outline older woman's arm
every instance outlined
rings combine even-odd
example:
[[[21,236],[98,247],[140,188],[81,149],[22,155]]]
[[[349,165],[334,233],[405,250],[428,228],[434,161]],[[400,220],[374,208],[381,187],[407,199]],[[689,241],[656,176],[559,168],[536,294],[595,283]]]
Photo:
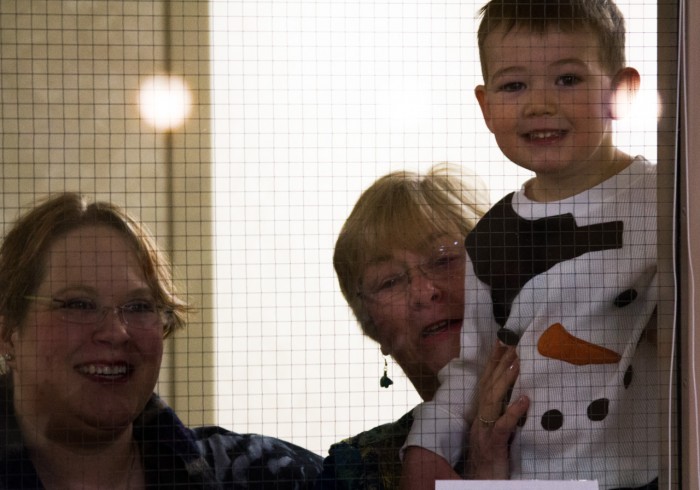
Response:
[[[493,349],[491,358],[479,381],[479,394],[477,410],[471,423],[466,469],[468,478],[481,480],[496,479],[509,479],[509,441],[520,419],[526,414],[529,407],[529,399],[524,395],[519,397],[504,410],[506,396],[519,375],[519,363],[514,347],[509,347],[497,342]]]

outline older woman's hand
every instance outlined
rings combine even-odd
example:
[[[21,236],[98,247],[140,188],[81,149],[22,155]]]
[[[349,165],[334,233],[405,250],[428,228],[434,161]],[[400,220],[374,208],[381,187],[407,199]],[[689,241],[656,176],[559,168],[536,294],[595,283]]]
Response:
[[[524,394],[504,409],[509,391],[519,375],[519,362],[515,348],[496,342],[491,357],[479,381],[479,396],[476,413],[474,414],[471,426],[467,466],[468,479],[508,479],[510,475],[509,470],[509,442],[520,418],[526,414],[529,406],[529,400]]]

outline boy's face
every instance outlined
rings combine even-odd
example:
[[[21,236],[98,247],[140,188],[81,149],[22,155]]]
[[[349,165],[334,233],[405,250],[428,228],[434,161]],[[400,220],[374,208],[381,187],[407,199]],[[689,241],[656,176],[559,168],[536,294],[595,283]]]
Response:
[[[613,83],[612,77],[605,73],[599,59],[599,48],[597,38],[586,29],[568,33],[550,29],[541,35],[524,29],[514,30],[503,36],[503,29],[489,33],[485,43],[487,75],[486,85],[477,87],[476,92],[486,123],[504,154],[515,163],[536,173],[539,178],[545,175],[559,179],[576,178],[600,171],[600,166],[611,160],[613,151],[611,135]]]

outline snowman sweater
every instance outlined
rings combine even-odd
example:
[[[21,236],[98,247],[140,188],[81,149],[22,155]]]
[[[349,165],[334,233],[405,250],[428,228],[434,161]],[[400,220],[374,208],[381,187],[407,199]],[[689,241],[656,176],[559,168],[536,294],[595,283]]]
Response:
[[[418,445],[444,456],[453,467],[467,445],[466,434],[477,403],[479,374],[497,337],[506,344],[517,345],[521,372],[512,392],[511,400],[525,393],[531,401],[527,415],[520,423],[511,445],[511,479],[576,480],[598,480],[601,489],[642,486],[657,478],[659,462],[659,393],[655,337],[657,232],[656,166],[639,156],[628,168],[597,186],[562,201],[542,203],[529,200],[523,190],[507,195],[484,216],[467,238],[466,303],[460,355],[440,372],[442,383],[433,401],[421,404],[414,410],[415,422],[404,447]]]

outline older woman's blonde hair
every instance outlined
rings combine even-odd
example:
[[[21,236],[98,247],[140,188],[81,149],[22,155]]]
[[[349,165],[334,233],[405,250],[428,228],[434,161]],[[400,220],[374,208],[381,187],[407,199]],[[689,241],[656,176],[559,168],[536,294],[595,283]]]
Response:
[[[342,292],[363,330],[370,338],[377,339],[374,327],[363,300],[359,294],[363,274],[368,264],[390,254],[393,250],[402,249],[423,253],[430,239],[437,234],[450,236],[462,240],[473,228],[478,220],[489,209],[489,199],[486,185],[475,173],[448,163],[435,164],[426,174],[409,171],[396,171],[379,178],[363,192],[343,226],[336,242],[333,261]]]
[[[13,332],[21,327],[28,310],[28,296],[35,294],[45,276],[47,253],[52,244],[73,230],[90,226],[105,226],[117,231],[132,244],[144,277],[156,301],[168,311],[168,320],[163,328],[163,336],[167,338],[174,330],[184,327],[187,305],[178,297],[172,275],[171,264],[146,227],[120,207],[108,202],[88,202],[86,198],[76,193],[69,192],[48,197],[18,219],[6,236],[0,248],[0,316],[2,320],[0,334],[5,342],[9,340]]]

